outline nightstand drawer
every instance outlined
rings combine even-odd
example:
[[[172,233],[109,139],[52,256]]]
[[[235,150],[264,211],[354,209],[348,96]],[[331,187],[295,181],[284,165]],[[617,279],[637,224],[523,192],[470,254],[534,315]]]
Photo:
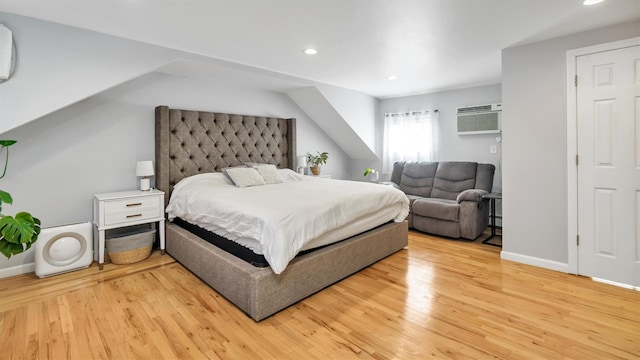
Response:
[[[106,213],[104,220],[104,225],[107,226],[115,224],[122,224],[124,225],[128,222],[135,222],[147,219],[150,219],[162,217],[162,213],[160,207],[150,207],[146,208],[129,209],[128,211],[113,213]]]
[[[104,204],[104,212],[107,217],[112,214],[124,212],[129,213],[138,213],[144,209],[152,208],[152,210],[158,210],[161,206],[160,201],[160,197],[156,196],[145,196],[143,197],[133,197],[120,200],[106,201]]]

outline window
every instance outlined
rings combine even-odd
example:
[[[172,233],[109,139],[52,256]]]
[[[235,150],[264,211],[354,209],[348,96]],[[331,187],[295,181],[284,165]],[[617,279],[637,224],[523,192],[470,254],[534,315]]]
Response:
[[[435,111],[420,111],[401,113],[391,113],[385,114],[384,129],[383,158],[383,174],[390,174],[393,168],[393,164],[398,161],[434,161],[438,159],[438,113],[436,109]]]

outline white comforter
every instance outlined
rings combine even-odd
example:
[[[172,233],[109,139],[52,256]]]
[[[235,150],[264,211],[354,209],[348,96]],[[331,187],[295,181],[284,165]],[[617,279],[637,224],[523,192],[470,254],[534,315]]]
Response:
[[[231,240],[254,239],[259,243],[264,256],[275,273],[280,274],[305,244],[325,233],[390,206],[397,206],[397,212],[393,220],[401,223],[409,213],[409,201],[404,193],[390,186],[351,181],[318,179],[300,175],[288,169],[279,170],[283,183],[241,188],[235,187],[223,173],[200,174],[183,179],[174,188],[167,210],[170,220],[179,217],[189,222],[210,224],[210,230]]]

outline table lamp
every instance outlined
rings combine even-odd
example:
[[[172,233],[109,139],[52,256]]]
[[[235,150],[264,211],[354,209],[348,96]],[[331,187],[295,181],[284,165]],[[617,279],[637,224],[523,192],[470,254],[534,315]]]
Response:
[[[140,181],[140,190],[145,191],[150,191],[150,177],[155,175],[152,161],[138,161],[136,169],[136,176],[141,178]]]
[[[298,168],[297,166],[298,173],[305,175],[305,169],[307,165],[307,160],[306,156],[299,156],[298,158],[297,156],[297,160]]]

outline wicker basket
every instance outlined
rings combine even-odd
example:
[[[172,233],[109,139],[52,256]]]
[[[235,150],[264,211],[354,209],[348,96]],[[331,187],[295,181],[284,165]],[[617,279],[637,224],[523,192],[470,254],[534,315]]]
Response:
[[[112,263],[117,264],[129,264],[144,260],[150,256],[155,236],[156,230],[146,230],[133,233],[124,234],[106,240],[106,246],[109,257]]]

